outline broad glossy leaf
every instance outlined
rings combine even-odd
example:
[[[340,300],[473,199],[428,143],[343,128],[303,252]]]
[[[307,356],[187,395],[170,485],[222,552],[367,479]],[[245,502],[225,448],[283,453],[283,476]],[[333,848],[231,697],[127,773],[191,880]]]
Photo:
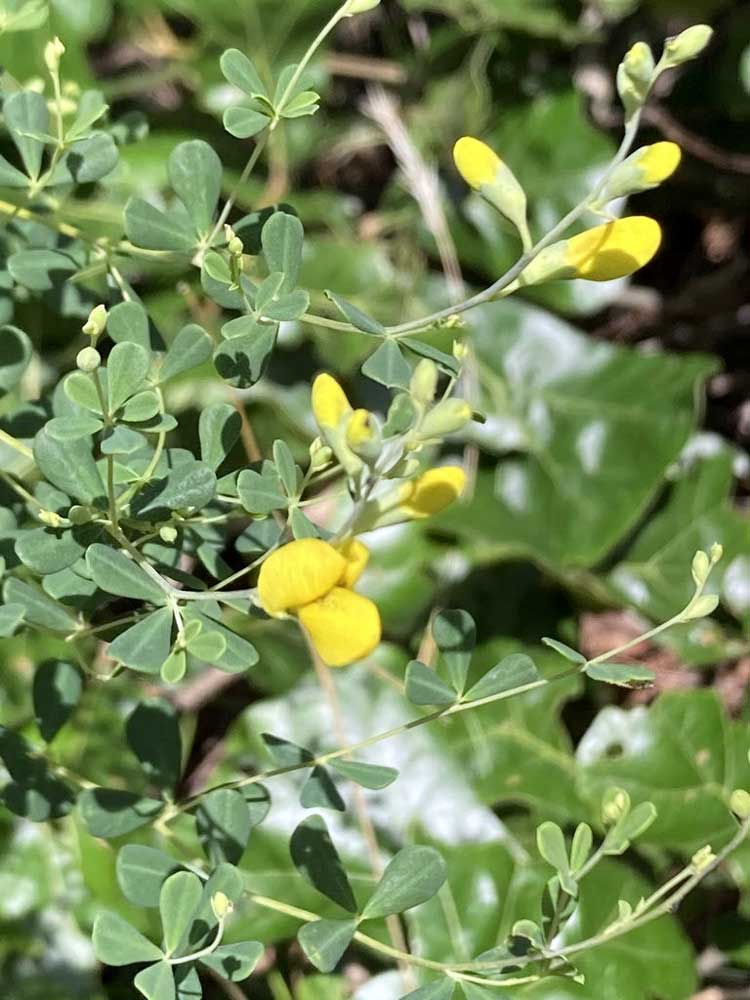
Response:
[[[290,839],[289,848],[292,860],[295,866],[318,891],[335,902],[344,909],[352,913],[357,911],[356,901],[344,867],[329,834],[326,824],[322,817],[314,815],[300,823],[294,831]]]
[[[94,950],[98,959],[105,964],[112,966],[121,966],[152,961],[159,961],[162,957],[162,951],[146,938],[129,923],[115,913],[104,912],[99,914],[94,922],[93,935]]]
[[[171,649],[172,641],[173,614],[170,608],[160,608],[120,633],[109,645],[109,657],[132,669],[151,674],[158,674]]]
[[[433,847],[411,846],[400,850],[389,863],[381,879],[362,912],[363,918],[370,919],[400,913],[419,905],[436,894],[444,882],[447,874],[444,860]]]

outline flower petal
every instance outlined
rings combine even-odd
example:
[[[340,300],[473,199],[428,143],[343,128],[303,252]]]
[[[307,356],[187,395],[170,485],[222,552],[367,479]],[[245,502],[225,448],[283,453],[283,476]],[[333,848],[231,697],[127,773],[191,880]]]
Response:
[[[668,141],[661,141],[643,148],[637,161],[638,166],[643,172],[644,181],[651,185],[657,185],[671,176],[680,164],[682,154],[680,148],[676,143]]]
[[[416,519],[427,517],[440,511],[457,499],[463,491],[465,484],[465,473],[461,467],[446,466],[431,469],[424,473],[404,490],[404,498],[397,509],[408,517]]]
[[[363,572],[369,560],[369,550],[362,542],[355,538],[352,538],[343,545],[339,547],[339,551],[344,558],[347,564],[340,582],[344,587],[352,588]]]
[[[661,242],[661,230],[659,224],[649,217],[633,216],[595,227],[569,239],[564,256],[567,265],[574,269],[576,277],[597,281],[611,280],[629,275],[649,262],[657,252]]]
[[[338,584],[347,569],[347,561],[333,546],[319,539],[300,539],[283,546],[270,555],[262,565],[258,582],[259,597],[263,609],[272,616],[298,608],[322,597]]]
[[[343,390],[335,379],[329,375],[324,373],[316,377],[312,387],[312,408],[315,419],[320,429],[334,429],[338,427],[343,417],[352,412],[351,406]]]
[[[454,161],[459,172],[469,186],[477,190],[483,185],[492,184],[502,164],[501,160],[491,148],[476,138],[465,136],[456,141],[453,152]]]
[[[308,633],[317,652],[326,664],[333,667],[345,666],[366,656],[374,650],[380,641],[381,627],[379,612],[375,604],[367,598],[341,587],[336,587],[324,597],[299,609],[298,616],[301,623]]]

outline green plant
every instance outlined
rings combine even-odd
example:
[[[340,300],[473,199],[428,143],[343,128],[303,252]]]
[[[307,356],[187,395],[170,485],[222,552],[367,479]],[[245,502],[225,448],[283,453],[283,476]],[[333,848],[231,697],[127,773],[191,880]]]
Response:
[[[131,119],[111,120],[103,93],[66,86],[64,46],[56,38],[44,48],[48,93],[4,79],[2,114],[16,154],[0,162],[7,269],[2,273],[6,322],[22,299],[41,299],[48,311],[84,320],[74,368],[29,406],[19,390],[35,355],[31,337],[14,325],[0,332],[0,390],[3,395],[2,636],[53,635],[53,653],[35,669],[32,690],[34,718],[0,730],[0,754],[8,774],[2,801],[13,814],[41,824],[75,814],[91,839],[115,840],[148,831],[161,843],[122,842],[115,872],[132,919],[104,907],[92,924],[95,953],[108,966],[142,965],[134,984],[150,1000],[201,995],[200,969],[235,982],[249,977],[264,949],[235,915],[247,902],[302,923],[297,938],[308,960],[324,974],[333,970],[351,942],[429,975],[418,999],[448,998],[458,983],[468,1000],[494,990],[582,977],[587,954],[664,917],[748,838],[746,738],[731,731],[731,760],[718,802],[716,854],[703,839],[662,887],[611,896],[612,861],[655,824],[658,807],[642,795],[634,806],[626,786],[589,774],[590,822],[579,821],[568,844],[561,824],[547,819],[535,830],[540,864],[523,907],[506,915],[501,940],[462,959],[439,961],[399,945],[400,915],[438,898],[450,870],[432,844],[406,845],[364,887],[353,883],[319,814],[302,820],[288,839],[293,872],[327,900],[314,911],[265,892],[238,865],[271,808],[271,779],[301,771],[300,804],[307,809],[346,810],[337,779],[379,792],[400,778],[397,768],[352,757],[407,733],[582,678],[636,689],[654,680],[650,670],[617,659],[640,642],[713,613],[719,597],[703,592],[722,553],[718,543],[692,559],[693,591],[678,614],[615,648],[590,658],[554,639],[543,640],[565,665],[542,671],[526,653],[513,652],[488,665],[474,661],[475,624],[466,610],[435,612],[428,635],[437,655],[409,660],[402,679],[405,699],[426,712],[349,744],[316,750],[273,734],[262,738],[275,766],[233,775],[190,794],[180,787],[185,735],[169,700],[147,697],[139,681],[159,685],[162,695],[208,666],[238,674],[263,665],[254,641],[270,618],[292,631],[299,622],[320,676],[371,654],[382,634],[377,604],[353,589],[369,555],[358,534],[439,514],[460,497],[466,481],[462,468],[433,464],[444,440],[485,419],[462,394],[474,365],[470,338],[459,339],[464,313],[518,291],[561,279],[609,280],[630,275],[655,255],[662,234],[653,219],[607,217],[611,200],[651,188],[665,179],[680,159],[674,148],[632,150],[644,104],[659,73],[700,53],[711,33],[700,25],[669,41],[658,64],[642,42],[628,51],[617,76],[627,124],[621,146],[586,197],[536,241],[530,230],[524,189],[504,162],[476,139],[461,139],[454,154],[460,174],[521,238],[521,256],[484,290],[417,318],[386,325],[332,290],[316,312],[302,280],[305,229],[292,207],[274,205],[234,219],[236,202],[276,130],[318,111],[320,97],[305,81],[315,51],[340,21],[378,6],[371,0],[346,0],[296,63],[282,68],[271,85],[237,48],[223,52],[221,72],[245,97],[224,112],[225,129],[239,140],[255,139],[246,165],[225,199],[222,160],[207,142],[192,139],[175,146],[167,163],[173,198],[160,207],[135,194],[124,207],[122,224],[69,223],[65,211],[117,168],[119,147],[137,139],[141,125]],[[267,457],[237,457],[245,413],[234,391],[255,387],[268,368],[284,322],[362,336],[375,345],[361,372],[389,393],[384,416],[352,405],[335,379],[320,374],[313,385],[312,411],[317,433],[304,455],[278,437]],[[78,774],[56,737],[71,727],[86,691],[97,687],[103,700],[130,671],[140,676],[124,728],[138,776]],[[193,267],[221,319],[219,337],[192,321],[165,344],[137,293],[142,272],[168,274]],[[197,452],[169,445],[179,422],[167,403],[170,388],[211,363],[223,397],[200,408]],[[598,875],[607,883],[608,906],[596,928],[580,929],[587,888]],[[42,4],[9,6],[4,31],[38,28]],[[326,520],[306,514],[332,483],[345,507]],[[591,210],[608,220],[571,237],[567,232]],[[236,570],[225,561],[229,551],[245,563]],[[414,936],[430,936],[414,916]],[[397,942],[383,940],[383,921]],[[675,928],[660,930],[674,944]]]

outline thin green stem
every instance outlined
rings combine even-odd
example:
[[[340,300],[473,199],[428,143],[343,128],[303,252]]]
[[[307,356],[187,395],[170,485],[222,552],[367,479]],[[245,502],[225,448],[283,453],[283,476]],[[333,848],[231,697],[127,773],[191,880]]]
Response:
[[[205,249],[210,248],[226,222],[234,205],[240,191],[251,175],[266,146],[269,135],[269,130],[265,130],[256,140],[254,148],[238,180],[232,190],[224,205],[215,225],[206,242]]]
[[[0,428],[0,442],[5,444],[26,458],[33,461],[34,456],[32,450],[26,445],[5,431]]]

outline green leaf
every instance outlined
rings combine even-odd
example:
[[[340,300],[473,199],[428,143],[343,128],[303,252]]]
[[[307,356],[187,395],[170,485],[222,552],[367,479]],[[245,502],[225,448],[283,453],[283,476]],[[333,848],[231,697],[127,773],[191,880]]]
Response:
[[[300,795],[300,804],[306,808],[326,808],[341,812],[345,811],[345,804],[338,791],[326,768],[320,765],[316,765],[312,769],[303,786]]]
[[[108,391],[108,400],[110,411],[114,414],[131,397],[137,393],[141,388],[150,368],[150,355],[144,348],[134,343],[124,342],[115,345],[110,353],[107,363]]]
[[[235,48],[224,51],[220,60],[221,71],[228,81],[251,98],[256,95],[267,96],[267,92],[258,73],[249,58],[239,50]]]
[[[473,619],[468,612],[458,609],[446,609],[439,612],[434,618],[432,624],[432,634],[441,654],[442,660],[446,667],[453,686],[459,693],[463,692],[469,667],[476,642],[476,627]]]
[[[257,324],[248,317],[254,328],[254,332],[239,336],[234,336],[219,346],[214,353],[213,359],[216,370],[222,378],[235,388],[248,388],[254,385],[263,375],[268,360],[275,346],[278,329],[277,324]]]
[[[196,821],[196,829],[203,848],[210,861],[215,864],[224,861],[234,864],[239,862],[247,846],[252,827],[252,823],[249,808],[241,791],[233,789],[218,789],[207,795],[201,800],[195,813]]]
[[[181,863],[156,849],[138,844],[127,844],[119,852],[116,863],[116,871],[118,883],[125,897],[137,906],[150,907],[158,907],[162,885],[170,875],[181,869]]]
[[[73,565],[82,557],[88,544],[101,533],[99,528],[86,525],[78,528],[70,529],[35,528],[23,533],[16,542],[16,554],[23,564],[42,576],[54,573]]]
[[[99,543],[90,546],[86,554],[86,560],[90,574],[99,587],[107,593],[139,600],[147,601],[158,605],[166,603],[166,591],[131,559],[122,552]]]
[[[166,961],[161,961],[140,971],[134,978],[134,985],[147,1000],[175,1000],[176,994],[173,970],[171,964]]]
[[[524,687],[539,680],[539,673],[532,659],[524,654],[511,654],[497,664],[469,689],[465,696],[467,702],[476,701],[507,691]]]
[[[543,637],[541,640],[543,644],[554,650],[567,660],[573,663],[582,664],[586,662],[586,658],[582,654],[563,643],[548,637]]]
[[[707,689],[664,693],[650,706],[627,710],[609,705],[599,712],[580,742],[577,780],[584,797],[598,813],[606,790],[618,786],[629,793],[634,804],[653,801],[658,813],[643,842],[676,851],[687,857],[709,842],[716,851],[728,841],[737,827],[727,804],[727,792],[735,787],[750,787],[750,765],[747,758],[747,724],[730,721],[715,692]]]
[[[27,584],[17,578],[10,578],[5,582],[4,593],[4,599],[7,605],[21,605],[24,610],[24,620],[54,632],[70,633],[74,631],[76,626],[76,620],[72,613],[60,603],[52,599],[42,592],[38,587]]]
[[[163,681],[167,684],[178,684],[184,677],[187,670],[187,655],[184,649],[173,649],[167,657],[161,666],[160,674]]]
[[[439,350],[428,343],[406,337],[400,337],[399,343],[413,353],[417,355],[434,361],[448,374],[452,376],[457,376],[460,371],[460,366],[457,360],[454,356]]]
[[[117,147],[111,135],[104,132],[94,132],[90,136],[75,143],[73,148],[64,153],[54,170],[50,180],[50,185],[75,184],[86,184],[98,181],[113,171],[118,164],[119,156]]]
[[[205,363],[211,358],[213,346],[211,339],[202,327],[196,324],[190,324],[180,330],[171,345],[163,361],[158,373],[159,381],[163,383]]]
[[[297,285],[302,258],[304,232],[302,224],[296,216],[279,210],[273,214],[263,226],[262,235],[262,246],[269,272],[281,272],[284,276],[284,281],[281,287],[281,291],[291,292]]]
[[[88,374],[78,371],[69,374],[63,381],[63,388],[66,396],[76,405],[98,415],[102,413],[100,401],[93,378]],[[103,373],[103,383],[106,379],[106,369]],[[56,418],[65,422],[68,417]]]
[[[564,835],[560,827],[555,823],[548,821],[539,826],[537,830],[537,844],[539,852],[546,862],[553,867],[557,873],[562,887],[569,895],[575,896],[577,892],[577,886],[570,873],[570,867]]]
[[[127,719],[125,730],[128,744],[140,763],[149,780],[164,789],[173,789],[178,780],[181,772],[181,757],[182,753],[179,726],[175,710],[170,703],[162,699],[149,699],[139,703]]]
[[[198,234],[202,237],[208,235],[211,229],[221,189],[222,179],[222,166],[219,157],[210,145],[201,139],[180,143],[173,151],[168,160],[168,175],[175,192],[186,208]]]
[[[51,774],[44,759],[33,753],[28,743],[19,735],[0,726],[0,757],[12,780],[3,787],[0,793],[0,802],[16,815],[34,822],[44,822],[62,817],[70,811],[74,801],[72,793],[66,785]]]
[[[40,27],[47,19],[49,13],[48,0],[27,0],[26,3],[16,4],[9,10],[5,10],[5,21],[3,27],[3,32],[25,31]]]
[[[15,327],[8,325],[0,327],[0,397],[12,391],[19,383],[32,357],[32,348],[31,343],[27,335]]]
[[[170,651],[172,643],[171,639],[173,616],[171,609],[162,608],[151,613],[141,620],[124,631],[111,642],[109,648],[109,656],[114,660],[132,669],[146,673],[158,674]]]
[[[401,1000],[451,1000],[455,987],[455,981],[444,976],[426,985],[411,992],[405,995]],[[497,995],[496,991],[492,990],[494,994]]]
[[[82,504],[90,505],[106,496],[106,491],[91,450],[91,442],[86,439],[64,442],[54,440],[43,428],[36,436],[33,447],[34,457],[41,472],[50,483]]]
[[[83,689],[83,679],[80,669],[70,662],[59,660],[48,660],[39,665],[34,674],[33,687],[33,702],[36,721],[43,739],[49,743],[71,716],[79,702]]]
[[[159,907],[164,937],[164,952],[170,957],[175,952],[192,921],[202,897],[202,884],[197,875],[189,871],[179,871],[169,876],[162,884],[159,901]]]
[[[605,853],[617,855],[625,852],[630,845],[631,841],[640,836],[653,825],[657,818],[657,810],[653,803],[647,801],[639,803],[617,822],[607,835]]]
[[[5,124],[20,155],[27,173],[30,177],[35,179],[39,177],[44,149],[44,143],[28,133],[47,133],[49,129],[49,114],[46,101],[42,95],[33,91],[20,91],[6,98],[3,104],[3,115]]]
[[[100,447],[101,452],[106,455],[116,455],[127,456],[135,454],[147,446],[146,437],[126,426],[119,424],[108,432],[101,442]]]
[[[190,253],[194,248],[197,241],[195,232],[187,226],[183,219],[163,212],[141,198],[133,197],[126,204],[124,212],[125,231],[129,240],[135,245],[146,249],[170,251],[181,253]]]
[[[166,805],[163,801],[141,796],[137,793],[122,789],[100,788],[82,790],[78,797],[78,805],[81,816],[92,836],[108,839],[120,837],[153,822]]]
[[[242,417],[235,407],[227,403],[216,402],[209,405],[201,412],[199,423],[199,435],[202,460],[215,471],[224,462],[239,438],[242,426]]]
[[[0,187],[15,188],[13,189],[26,188],[29,186],[29,178],[10,163],[2,156],[0,156]]]
[[[159,412],[159,398],[156,393],[150,390],[143,390],[132,397],[124,405],[119,418],[124,421],[140,424],[153,420]],[[161,417],[161,429],[172,429],[176,424],[173,417]],[[144,432],[153,429],[153,422],[141,427]]]
[[[307,312],[310,302],[309,294],[300,288],[286,294],[277,296],[261,310],[263,316],[273,321],[292,321],[300,318]]]
[[[367,789],[380,790],[389,786],[395,781],[399,773],[397,769],[381,765],[376,765],[363,762],[338,759],[330,762],[329,766],[344,777]]]
[[[606,662],[588,666],[584,671],[591,679],[609,684],[631,689],[639,689],[653,685],[657,675],[651,670],[638,664],[623,664]]]
[[[106,964],[114,967],[146,962],[158,961],[163,957],[160,949],[146,938],[129,923],[114,913],[105,912],[98,915],[94,923],[93,932],[93,944],[97,959]]]
[[[570,854],[570,862],[571,872],[576,873],[583,866],[590,856],[593,844],[593,833],[591,827],[585,823],[579,823],[575,831],[571,845]]]
[[[329,834],[324,819],[317,815],[313,815],[298,825],[290,839],[289,848],[292,860],[297,869],[319,892],[336,903],[344,909],[352,913],[357,912],[357,904],[343,865]]]
[[[326,290],[324,295],[333,303],[348,322],[361,332],[375,336],[384,337],[387,333],[385,326],[378,321],[368,316],[348,301],[330,290]]]
[[[158,333],[151,326],[147,312],[141,303],[136,301],[128,301],[119,303],[109,310],[107,325],[107,334],[116,343],[128,342],[135,343],[148,351],[164,349]]]
[[[7,638],[13,635],[23,620],[24,616],[24,607],[19,604],[6,604],[0,606],[0,638]]]
[[[255,136],[268,126],[271,119],[264,113],[258,110],[243,106],[229,107],[223,112],[223,123],[225,128],[234,138],[245,139]]]
[[[253,971],[264,952],[264,945],[256,941],[246,941],[232,944],[221,945],[208,956],[204,956],[201,960],[202,964],[218,972],[223,978],[233,982],[240,982],[248,978]]]
[[[203,462],[195,460],[176,465],[170,470],[165,478],[153,480],[142,489],[132,502],[131,507],[138,517],[158,518],[163,511],[165,516],[171,511],[188,511],[192,509],[203,509],[216,495],[216,476],[214,470]]]
[[[322,919],[303,925],[298,932],[298,941],[308,959],[320,971],[326,973],[333,971],[349,945],[357,928],[357,922],[353,920],[336,920]]]
[[[282,767],[290,767],[313,761],[314,757],[311,751],[284,739],[268,733],[261,733],[261,739],[275,762]]]
[[[208,617],[194,608],[187,608],[184,614],[185,621],[199,620],[205,629],[217,633],[222,636],[226,644],[226,648],[222,655],[214,660],[212,665],[219,669],[234,673],[243,673],[258,662],[258,654],[254,646],[248,641],[224,626],[219,621]],[[206,611],[205,605],[209,602],[201,602]]]
[[[177,993],[177,1000],[202,1000],[203,994],[201,983],[197,972],[194,966],[189,964],[181,964],[173,967],[173,971]]]
[[[191,953],[205,946],[215,939],[217,923],[212,904],[213,897],[219,892],[224,893],[232,903],[238,903],[245,889],[244,879],[238,869],[227,863],[222,863],[216,867],[204,885],[202,899],[192,924],[178,951],[182,953]]]
[[[362,366],[362,373],[367,377],[389,388],[407,389],[410,381],[412,372],[402,353],[401,349],[396,341],[389,339],[384,341]]]
[[[457,699],[456,691],[447,685],[437,674],[434,670],[419,661],[413,660],[407,666],[405,679],[406,685],[406,697],[415,705],[436,705],[441,706],[453,704]]]
[[[83,414],[75,416],[69,416],[58,418],[54,418],[47,423],[45,427],[46,433],[55,440],[63,442],[77,440],[83,438],[89,438],[102,429],[104,425],[101,420],[92,416]]]
[[[188,650],[191,655],[204,662],[213,665],[220,660],[226,651],[227,643],[224,637],[221,633],[215,631],[213,632],[204,632],[188,643]]]
[[[274,470],[264,469],[263,474],[250,470],[243,470],[240,474],[237,481],[237,489],[241,504],[248,512],[259,515],[268,514],[275,510],[285,509],[288,505],[288,499],[282,491],[282,485],[278,476]]]
[[[446,866],[441,856],[434,848],[422,846],[409,846],[398,852],[388,865],[380,881],[362,912],[363,919],[373,919],[400,913],[419,905],[436,894],[446,879]]]
[[[48,249],[31,249],[17,252],[8,257],[7,267],[16,282],[33,291],[42,292],[49,292],[60,288],[79,267],[72,256],[65,252]]]

